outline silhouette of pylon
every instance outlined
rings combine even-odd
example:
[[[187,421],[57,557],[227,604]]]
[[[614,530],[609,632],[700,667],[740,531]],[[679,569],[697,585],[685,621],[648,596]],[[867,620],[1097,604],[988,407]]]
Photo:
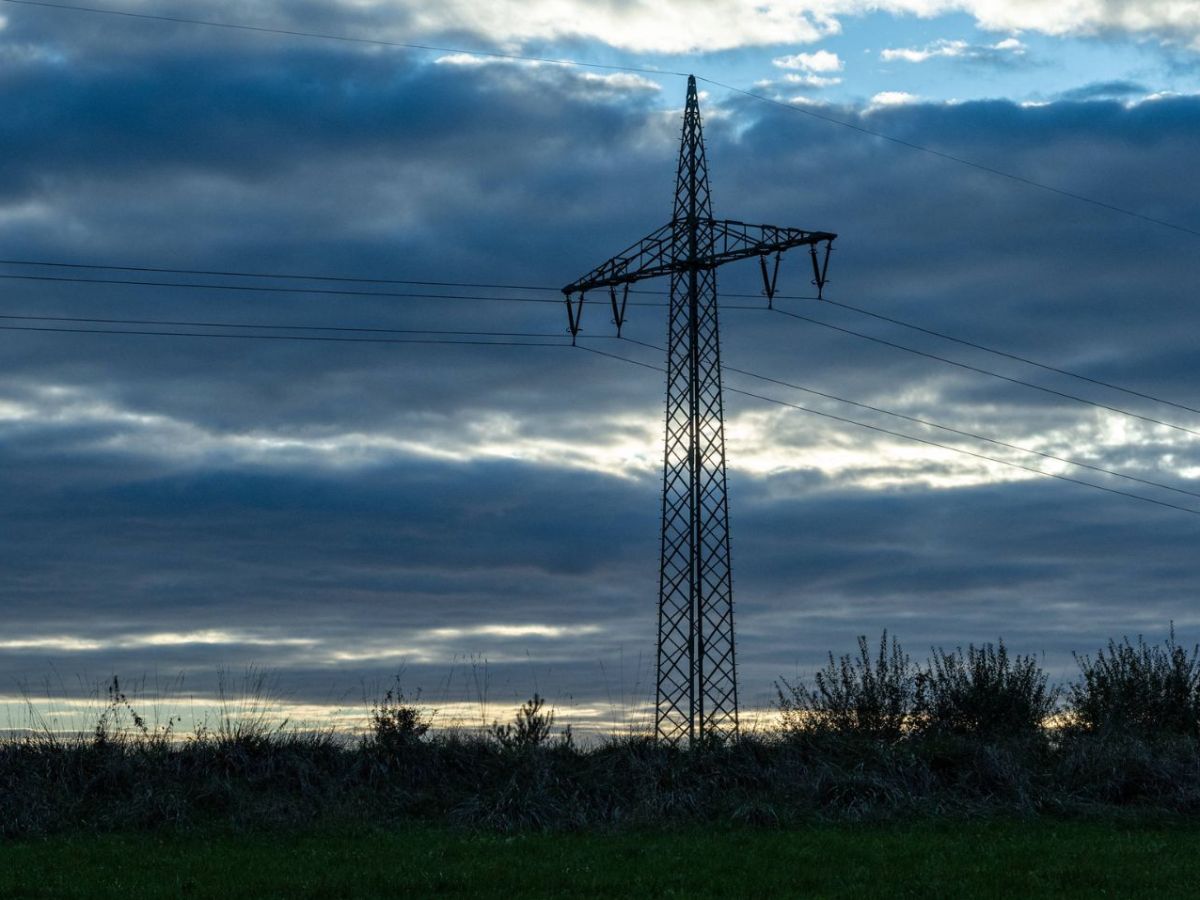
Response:
[[[618,337],[623,327],[629,286],[639,279],[670,276],[669,330],[657,652],[656,735],[671,744],[729,738],[738,733],[738,700],[716,274],[717,267],[730,261],[759,257],[768,301],[773,299],[780,255],[789,248],[807,244],[811,250],[815,284],[823,288],[833,234],[713,219],[696,78],[689,76],[672,221],[564,289],[571,338],[578,338],[585,294],[599,287],[608,287]],[[772,253],[776,262],[769,278],[766,260]],[[824,242],[825,258],[819,261],[815,247]],[[617,287],[625,291],[618,302]]]

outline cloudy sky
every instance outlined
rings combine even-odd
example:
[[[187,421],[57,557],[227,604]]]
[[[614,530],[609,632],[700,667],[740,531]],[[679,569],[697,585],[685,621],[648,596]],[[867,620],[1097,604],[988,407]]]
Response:
[[[792,405],[727,396],[730,498],[742,696],[751,708],[768,704],[773,684],[886,627],[914,652],[999,638],[1069,674],[1072,653],[1125,633],[1200,638],[1195,512],[1200,510],[1200,413],[1195,292],[1200,233],[1200,3],[1159,0],[912,0],[388,2],[118,2],[111,10],[339,36],[336,40],[0,2],[0,566],[0,697],[83,691],[113,673],[210,692],[217,672],[265,666],[286,701],[312,713],[347,706],[402,667],[405,685],[447,710],[509,704],[537,689],[580,720],[618,718],[652,691],[664,376],[563,345],[565,317],[554,291],[669,218],[685,81],[676,72],[699,74],[716,216],[838,232],[827,305],[796,298],[766,312],[753,264],[722,269],[724,362],[727,385]],[[620,344],[599,304],[586,309],[582,344],[659,367],[666,326],[661,284],[644,284]],[[868,316],[870,312],[1128,389],[1124,392]],[[782,267],[780,293],[812,295],[799,255]],[[973,452],[986,460],[794,409],[795,405]],[[946,159],[947,155],[1085,197],[1138,217]],[[524,62],[485,54],[567,58],[640,71]],[[195,274],[37,265],[33,262],[189,270]],[[332,276],[326,281],[202,272]]]

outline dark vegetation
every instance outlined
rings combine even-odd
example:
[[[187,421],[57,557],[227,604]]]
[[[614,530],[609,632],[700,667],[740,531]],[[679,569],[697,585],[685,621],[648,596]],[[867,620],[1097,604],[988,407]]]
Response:
[[[394,688],[375,704],[362,738],[271,727],[263,717],[222,717],[214,728],[177,736],[173,722],[151,728],[113,680],[105,709],[91,733],[64,740],[47,729],[0,744],[0,834],[9,838],[57,832],[206,827],[287,827],[347,823],[385,827],[437,824],[501,831],[865,822],[934,817],[1195,816],[1200,813],[1200,648],[1182,649],[1172,635],[1165,643],[1112,642],[1093,656],[1078,656],[1079,678],[1063,688],[1052,685],[1034,658],[1009,654],[1003,643],[934,654],[918,665],[886,633],[875,648],[862,638],[856,654],[831,659],[809,682],[779,682],[780,728],[692,750],[663,746],[641,735],[616,736],[595,744],[578,745],[537,695],[519,710],[514,721],[479,732],[430,729],[429,714]]]

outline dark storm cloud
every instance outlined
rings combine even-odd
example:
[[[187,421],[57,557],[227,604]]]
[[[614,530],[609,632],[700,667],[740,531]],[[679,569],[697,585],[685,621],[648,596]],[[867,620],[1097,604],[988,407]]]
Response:
[[[1060,96],[1060,100],[1075,102],[1079,101],[1120,99],[1144,96],[1152,92],[1145,86],[1135,82],[1123,80],[1090,83],[1064,92]]]
[[[289,176],[333,156],[343,158],[352,150],[363,164],[382,157],[401,165],[409,157],[432,159],[478,154],[480,135],[501,135],[515,119],[524,124],[523,141],[497,140],[479,158],[471,178],[495,177],[512,165],[521,145],[538,154],[562,140],[561,123],[576,108],[589,108],[583,131],[571,136],[576,140],[601,137],[619,141],[635,122],[632,110],[607,109],[595,100],[621,97],[591,84],[573,73],[558,73],[544,89],[535,100],[505,68],[493,67],[485,85],[471,67],[456,65],[414,67],[400,51],[383,55],[343,54],[288,48],[262,59],[233,57],[216,48],[187,56],[122,60],[97,72],[87,65],[30,63],[6,74],[4,90],[23,99],[15,115],[6,117],[2,134],[15,162],[5,178],[28,191],[43,177],[67,176],[83,167],[103,180],[148,179],[208,173],[252,183]],[[146,63],[154,65],[154,78],[147,77]]]
[[[1163,362],[1184,351],[1180,333],[1164,333],[1166,324],[1194,315],[1176,278],[1186,270],[1191,238],[910,151],[874,142],[782,110],[762,114],[735,149],[756,161],[753,171],[729,161],[721,171],[738,179],[733,193],[767,201],[748,217],[777,217],[782,209],[842,233],[832,297],[943,328],[947,331],[1098,372],[1108,366],[1137,370],[1136,383],[1187,399],[1198,388],[1195,367],[1170,365],[1171,384],[1162,381]],[[997,102],[882,110],[867,117],[871,128],[1188,226],[1196,224],[1186,186],[1177,177],[1197,148],[1196,101],[1180,99],[1126,107],[1113,103],[1061,104],[1028,109]],[[927,371],[929,367],[886,350],[866,348],[862,353],[833,355],[827,362],[843,368],[880,363]],[[755,171],[789,172],[766,192],[748,193]],[[864,327],[864,320],[828,312],[829,319]],[[846,344],[832,336],[818,341],[840,348]],[[1014,396],[1010,389],[996,387],[993,395]],[[921,337],[900,333],[909,344]],[[1014,395],[1023,404],[1035,395]]]
[[[278,666],[314,702],[409,658],[409,678],[435,685],[456,657],[491,653],[511,685],[536,676],[577,697],[599,697],[598,662],[652,650],[658,491],[654,469],[663,376],[566,349],[333,345],[4,333],[0,427],[4,640],[0,676],[17,680],[52,659],[61,670],[211,669],[254,661]],[[428,58],[328,45],[195,38],[181,30],[119,48],[91,25],[49,37],[15,14],[0,41],[48,52],[9,54],[1,76],[0,234],[12,256],[560,285],[665,221],[670,209],[680,84],[667,79],[663,96],[632,80],[601,80],[562,67],[431,63]],[[745,694],[760,701],[773,676],[886,626],[916,645],[1007,637],[1018,650],[1085,651],[1108,634],[1187,620],[1196,586],[1191,518],[1065,484],[1036,482],[922,487],[961,472],[952,461],[926,460],[908,488],[871,483],[904,470],[883,442],[877,459],[841,474],[816,462],[836,439],[850,449],[876,437],[794,414],[772,421],[762,440],[790,468],[772,475],[730,471]],[[1193,239],[759,103],[729,100],[705,105],[716,215],[839,231],[830,296],[1196,405]],[[1092,410],[779,316],[730,308],[725,315],[725,362],[839,394],[1180,484],[1179,470],[1200,465],[1192,436],[1134,431],[1131,444],[1099,439],[1106,423]],[[1141,103],[1060,102],[1034,109],[999,102],[826,113],[1193,228],[1197,198],[1187,174],[1200,146],[1200,100],[1180,98]],[[551,304],[233,293],[7,282],[9,313],[561,333],[562,312]],[[1174,421],[1186,415],[887,326],[835,307],[793,302],[786,309]],[[732,384],[923,435],[918,428],[729,375]],[[228,630],[231,642],[138,645],[136,635]],[[663,310],[635,306],[628,333],[661,344]],[[754,270],[722,272],[724,290],[758,292]],[[784,291],[810,292],[799,257],[784,263]],[[563,627],[558,635],[472,632],[478,625]],[[598,303],[586,311],[587,334],[607,334],[609,317]],[[774,408],[730,394],[732,417]],[[73,651],[45,649],[66,634],[101,645]],[[657,354],[628,344],[603,347],[657,364]],[[615,475],[627,446],[643,447],[642,461]]]

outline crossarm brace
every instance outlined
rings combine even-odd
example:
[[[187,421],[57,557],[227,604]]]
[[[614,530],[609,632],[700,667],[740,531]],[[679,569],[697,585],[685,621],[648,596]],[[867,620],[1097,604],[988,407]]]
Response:
[[[578,333],[584,295],[589,291],[603,287],[613,289],[647,279],[695,269],[712,269],[729,262],[781,253],[798,246],[809,246],[813,255],[815,282],[819,292],[824,286],[830,247],[837,234],[766,225],[755,225],[733,220],[700,219],[697,223],[698,230],[706,235],[704,244],[712,249],[693,261],[679,258],[673,252],[690,225],[686,219],[678,219],[666,224],[575,281],[561,288],[566,300],[572,337]],[[816,247],[825,243],[825,265],[817,264]],[[614,316],[619,327],[624,314],[618,316],[614,293]],[[578,300],[572,305],[573,295],[578,295]],[[770,294],[774,293],[773,279]]]
[[[596,288],[629,284],[646,279],[689,270],[691,263],[685,259],[675,259],[672,254],[676,232],[687,228],[687,220],[679,220],[666,224],[561,290],[565,294],[582,293]],[[754,225],[732,220],[701,219],[697,226],[702,232],[712,230],[712,252],[699,257],[694,265],[701,269],[710,269],[729,262],[781,252],[799,246],[813,246],[834,241],[836,234],[765,225]]]

